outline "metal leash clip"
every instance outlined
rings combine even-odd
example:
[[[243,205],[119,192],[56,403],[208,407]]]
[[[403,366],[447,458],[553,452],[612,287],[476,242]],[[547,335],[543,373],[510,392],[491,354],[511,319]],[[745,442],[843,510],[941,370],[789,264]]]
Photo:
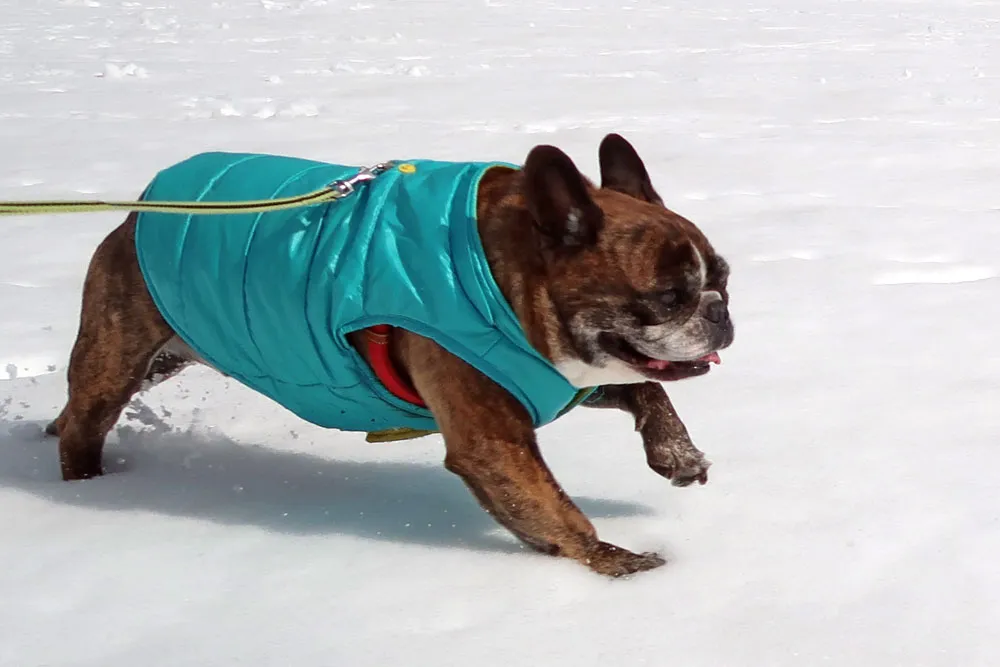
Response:
[[[362,167],[359,171],[349,178],[335,181],[330,184],[330,187],[336,190],[341,197],[346,197],[353,193],[359,184],[371,181],[391,167],[393,162],[383,162],[370,167]]]

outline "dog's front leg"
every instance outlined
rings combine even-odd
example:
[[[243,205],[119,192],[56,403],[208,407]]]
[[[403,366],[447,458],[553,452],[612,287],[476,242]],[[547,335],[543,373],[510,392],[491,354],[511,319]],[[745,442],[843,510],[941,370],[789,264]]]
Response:
[[[544,553],[572,558],[605,575],[620,576],[657,567],[665,562],[659,555],[651,553],[638,554],[599,540],[594,526],[561,488],[543,460],[536,442],[533,425],[523,406],[507,392],[460,359],[448,353],[431,341],[409,333],[401,335],[400,352],[415,387],[434,414],[446,444],[445,464],[448,470],[460,476],[488,513],[528,545]]]
[[[675,486],[687,486],[696,481],[704,485],[707,481],[707,473],[711,463],[693,443],[684,424],[679,417],[662,385],[652,382],[638,384],[602,386],[584,405],[599,408],[616,408],[630,413],[635,419],[635,429],[641,434],[648,464],[654,471],[672,481]]]

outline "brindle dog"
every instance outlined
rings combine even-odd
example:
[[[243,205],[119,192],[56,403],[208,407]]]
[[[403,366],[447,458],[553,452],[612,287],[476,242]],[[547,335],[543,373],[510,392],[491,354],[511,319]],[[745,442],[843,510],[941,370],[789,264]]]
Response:
[[[498,168],[487,172],[479,185],[477,208],[479,231],[495,281],[515,313],[532,345],[578,387],[601,387],[588,405],[621,409],[633,415],[651,468],[677,485],[706,482],[709,463],[692,442],[660,383],[705,374],[734,336],[728,309],[728,266],[694,224],[665,207],[635,149],[618,134],[604,138],[599,149],[601,186],[589,182],[564,152],[545,144],[531,149],[521,170]],[[392,330],[390,357],[433,412],[446,446],[445,467],[462,478],[488,513],[524,542],[545,553],[572,558],[603,574],[618,576],[654,568],[665,562],[657,553],[638,554],[600,540],[593,525],[562,490],[540,455],[531,418],[525,408],[499,385],[429,339],[401,329]],[[177,336],[155,307],[139,267],[135,245],[136,217],[132,214],[100,244],[92,258],[85,280],[80,327],[68,366],[69,403],[47,430],[58,437],[62,475],[68,481],[100,476],[103,442],[130,398],[143,387],[167,378],[198,358]],[[365,354],[361,332],[352,335],[352,343]]]

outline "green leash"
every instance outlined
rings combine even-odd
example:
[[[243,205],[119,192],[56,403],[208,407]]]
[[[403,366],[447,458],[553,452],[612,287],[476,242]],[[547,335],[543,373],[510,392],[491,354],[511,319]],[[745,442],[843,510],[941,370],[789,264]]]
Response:
[[[114,211],[151,212],[180,214],[227,215],[257,213],[306,207],[334,201],[352,194],[359,183],[370,181],[392,166],[391,161],[370,167],[365,167],[349,178],[336,181],[321,189],[301,195],[275,199],[232,202],[110,201],[75,201],[63,200],[41,201],[0,201],[0,217],[51,214],[86,213]]]

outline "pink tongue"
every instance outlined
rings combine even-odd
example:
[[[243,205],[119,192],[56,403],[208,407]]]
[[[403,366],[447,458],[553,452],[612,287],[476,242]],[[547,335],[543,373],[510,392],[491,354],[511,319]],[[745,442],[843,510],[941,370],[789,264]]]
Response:
[[[670,365],[671,361],[661,360],[649,360],[646,365],[649,368],[655,370],[665,370]],[[717,352],[713,352],[698,359],[698,361],[703,361],[716,364],[721,364],[721,358]]]

